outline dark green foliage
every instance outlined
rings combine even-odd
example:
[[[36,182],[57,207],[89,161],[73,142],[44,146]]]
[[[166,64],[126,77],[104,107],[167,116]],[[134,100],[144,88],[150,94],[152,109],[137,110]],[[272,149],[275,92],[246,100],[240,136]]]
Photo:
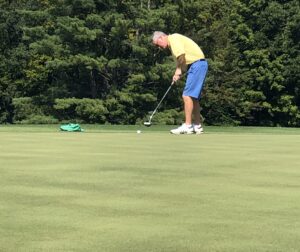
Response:
[[[19,98],[14,98],[12,104],[14,108],[14,110],[13,123],[30,124],[49,124],[56,123],[59,121],[52,116],[46,115],[45,115],[41,107],[30,97],[21,97]]]
[[[242,104],[245,104],[247,112],[241,121],[246,125],[299,126],[299,97],[296,90],[299,85],[299,78],[295,80],[294,76],[299,74],[300,70],[299,65],[294,64],[293,59],[299,58],[299,35],[296,40],[290,31],[298,26],[298,34],[299,32],[299,18],[296,22],[300,10],[298,1],[250,1],[247,3],[237,1],[238,7],[232,16],[232,21],[233,25],[231,31],[234,39],[233,41],[237,46],[239,58],[237,64],[239,71],[242,76],[241,81],[241,90],[243,91]],[[292,68],[293,73],[289,72]]]
[[[180,124],[184,122],[184,114],[182,110],[180,111],[178,111],[174,109],[168,109],[170,110],[165,110],[162,112],[158,112],[156,116],[152,119],[153,123],[158,124],[175,125]]]
[[[0,88],[1,86],[0,93],[0,123],[12,123],[12,117],[13,113],[12,100],[7,89],[6,85],[0,82]]]
[[[74,120],[93,123],[134,124],[142,122],[154,108],[170,83],[175,66],[169,51],[161,51],[151,46],[151,35],[154,30],[161,30],[170,33],[178,32],[189,36],[200,45],[209,61],[209,71],[201,103],[203,115],[207,124],[215,125],[224,124],[239,125],[300,126],[300,40],[300,5],[298,0],[244,0],[163,1],[153,0],[114,1],[106,0],[43,0],[33,1],[16,0],[0,2],[0,123],[23,122],[41,122],[61,120],[69,121]],[[171,91],[156,116],[157,123],[178,124],[182,119],[182,109],[181,92],[183,83],[181,80]]]
[[[56,99],[54,106],[56,117],[61,121],[73,121],[91,123],[104,123],[106,120],[106,116],[108,112],[104,105],[102,101],[98,99],[89,99],[85,98],[83,99],[69,98],[67,99]]]

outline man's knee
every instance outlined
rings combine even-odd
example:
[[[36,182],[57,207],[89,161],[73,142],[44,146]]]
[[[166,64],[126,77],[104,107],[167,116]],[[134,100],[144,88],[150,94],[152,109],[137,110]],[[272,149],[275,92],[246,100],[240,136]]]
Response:
[[[182,95],[183,100],[191,100],[192,98],[190,96]]]

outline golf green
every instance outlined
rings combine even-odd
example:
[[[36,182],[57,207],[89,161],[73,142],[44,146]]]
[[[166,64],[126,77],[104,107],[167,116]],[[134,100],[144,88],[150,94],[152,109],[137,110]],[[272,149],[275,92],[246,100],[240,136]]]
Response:
[[[86,132],[78,133],[59,132],[59,126],[2,126],[0,128],[0,251],[10,252],[21,251],[66,251],[143,252],[147,251],[160,252],[235,252],[270,251],[295,252],[300,250],[300,129],[278,128],[238,128],[206,127],[203,135],[172,135],[168,133],[169,126],[145,128],[141,126],[96,126],[82,125]],[[141,134],[135,133],[139,129],[143,130]]]

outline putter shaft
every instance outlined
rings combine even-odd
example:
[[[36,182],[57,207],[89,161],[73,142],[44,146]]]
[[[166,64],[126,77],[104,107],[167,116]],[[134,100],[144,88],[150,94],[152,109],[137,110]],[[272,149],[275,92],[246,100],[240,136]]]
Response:
[[[157,110],[160,106],[162,102],[170,90],[172,86],[174,83],[174,82],[173,80],[171,84],[163,96],[155,109],[152,113],[150,117],[149,118],[148,125],[151,125],[151,122],[152,118],[156,112]],[[146,125],[145,122],[144,124]]]

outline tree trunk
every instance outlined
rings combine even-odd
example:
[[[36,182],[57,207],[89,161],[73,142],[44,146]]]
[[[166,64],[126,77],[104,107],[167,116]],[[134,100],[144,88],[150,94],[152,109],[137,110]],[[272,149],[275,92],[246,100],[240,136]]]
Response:
[[[93,99],[97,97],[97,95],[96,82],[94,77],[93,70],[91,70],[90,73],[90,84],[91,92],[91,96]]]

